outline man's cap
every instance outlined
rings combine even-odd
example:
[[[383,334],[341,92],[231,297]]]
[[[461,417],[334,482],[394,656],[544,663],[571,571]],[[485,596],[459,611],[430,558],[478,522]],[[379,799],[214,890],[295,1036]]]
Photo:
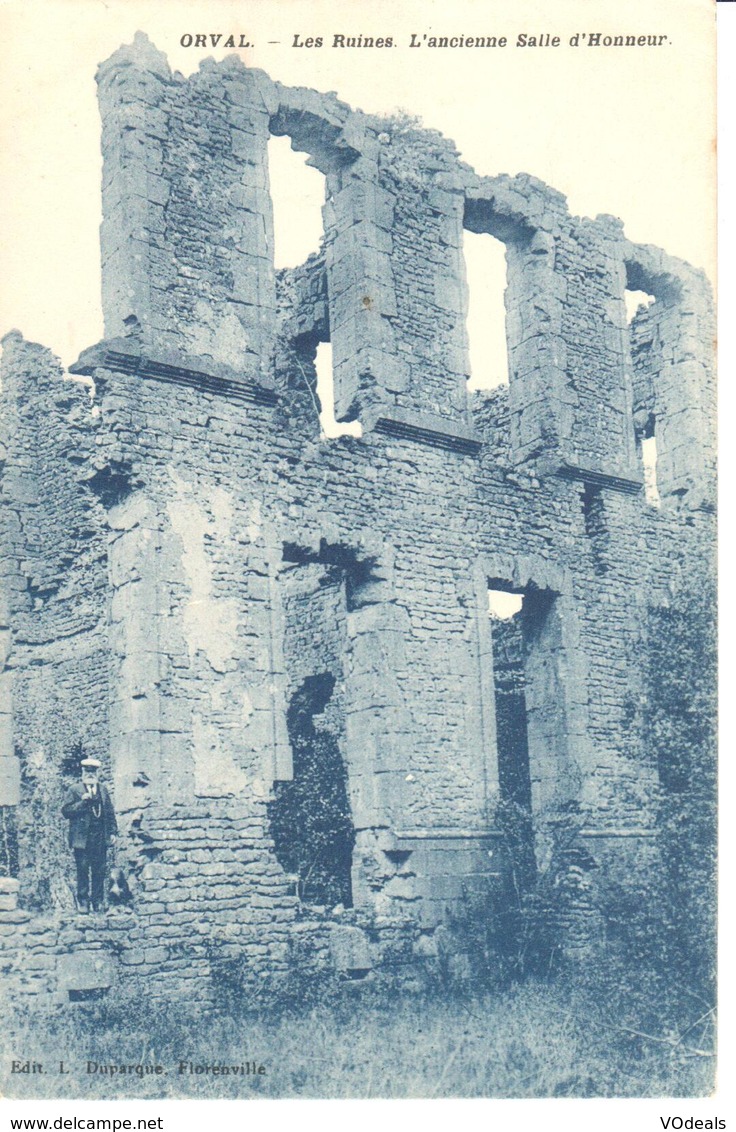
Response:
[[[100,761],[96,759],[92,758],[86,758],[81,761],[81,767],[91,769],[99,769],[102,765]]]

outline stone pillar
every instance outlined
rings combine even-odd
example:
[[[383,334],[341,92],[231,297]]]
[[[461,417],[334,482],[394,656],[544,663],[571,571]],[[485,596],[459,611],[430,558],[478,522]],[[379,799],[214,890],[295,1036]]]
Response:
[[[290,781],[293,777],[293,758],[286,723],[286,701],[287,675],[284,654],[284,617],[279,581],[282,545],[270,527],[264,534],[264,546],[257,551],[253,547],[249,559],[249,589],[250,605],[249,625],[257,631],[267,646],[267,670],[260,673],[260,684],[255,673],[250,695],[257,718],[251,726],[251,730],[259,724],[263,734],[263,779],[266,789],[270,790],[275,781]],[[259,514],[258,523],[260,527],[260,508],[256,508]]]
[[[395,673],[402,665],[404,630],[400,608],[387,602],[357,609],[348,614],[349,659],[346,734],[352,811],[356,829],[387,827],[400,822],[407,762],[407,738],[410,732],[410,722],[400,696]]]
[[[559,454],[561,468],[625,482],[634,493],[641,485],[642,477],[638,462],[631,414],[632,376],[629,360],[624,293],[624,273],[621,253],[622,225],[618,219],[603,214],[593,220],[570,218],[559,233],[556,257],[565,291],[560,334],[564,343],[558,396]]]
[[[173,280],[175,274],[169,264],[164,280],[153,270],[151,233],[164,231],[164,210],[169,198],[169,186],[163,174],[163,152],[168,130],[166,96],[171,74],[166,58],[140,32],[131,47],[121,47],[97,70],[98,94],[102,125],[103,177],[103,220],[101,228],[102,296],[106,337],[124,336],[133,318],[148,336],[161,329],[152,291],[154,278],[164,284]]]
[[[549,233],[538,231],[532,237],[507,243],[508,283],[506,298],[510,389],[509,393],[512,457],[519,462],[537,456],[558,452],[565,432],[571,407],[564,394],[566,353],[561,326],[565,282],[555,272],[554,240]]]
[[[478,685],[477,714],[471,734],[478,734],[480,741],[484,801],[483,808],[488,819],[492,819],[499,796],[499,780],[493,660],[493,649],[489,613],[488,576],[482,560],[476,564],[474,572],[474,586],[476,601],[476,638]]]
[[[464,225],[469,231],[490,234],[506,245],[507,285],[505,296],[509,378],[509,404],[512,459],[518,463],[541,457],[556,462],[568,431],[576,397],[566,386],[565,371],[567,356],[562,324],[567,282],[557,261],[556,236],[565,213],[565,198],[536,179],[521,175],[515,178],[492,178],[470,177],[466,187]]]
[[[685,496],[692,507],[702,503],[715,505],[715,463],[716,431],[713,362],[713,318],[705,288],[685,288],[677,310],[669,312],[660,327],[663,337],[663,364],[659,373],[657,399],[661,405],[660,426],[656,433],[658,442],[658,483],[662,497]]]
[[[386,863],[380,851],[396,847],[392,831],[401,823],[411,722],[399,690],[396,674],[404,665],[405,612],[392,601],[392,573],[390,563],[384,561],[374,574],[382,576],[357,592],[347,617],[348,651],[346,670],[346,760],[348,769],[350,798],[356,841],[353,857],[353,894],[356,905],[365,905],[386,877]]]
[[[637,393],[634,418],[641,431],[651,411],[654,417],[654,433],[657,450],[657,486],[662,502],[680,498],[690,507],[715,505],[715,468],[716,434],[714,355],[714,313],[710,289],[704,274],[652,247],[627,244],[625,253],[629,287],[651,293],[656,301],[645,311],[637,313],[631,327]]]
[[[171,73],[165,57],[139,32],[132,46],[121,48],[99,68],[97,77],[103,128],[103,222],[101,234],[105,332],[108,340],[128,336],[142,342],[145,354],[167,361],[167,353],[200,359],[199,367],[208,372],[215,366],[226,366],[244,379],[270,385],[270,355],[275,323],[272,210],[268,189],[267,150],[269,115],[276,107],[273,84],[261,72],[247,70],[235,56],[218,65],[207,60],[189,80]]]
[[[376,184],[377,166],[364,160],[357,171],[334,193],[333,202],[325,208],[327,243],[327,268],[330,320],[330,335],[333,351],[335,414],[337,420],[354,419],[407,387],[408,375],[406,363],[396,355],[394,334],[391,318],[397,313],[390,259],[394,198]]]
[[[160,535],[153,503],[137,492],[110,509],[109,577],[111,586],[109,638],[111,653],[110,749],[116,807],[120,813],[132,811],[166,797],[165,763],[159,695],[160,673],[160,619],[163,613],[158,582],[158,554]]]
[[[20,801],[20,764],[14,750],[12,705],[13,699],[13,671],[7,665],[12,642],[8,611],[4,596],[0,591],[0,806],[17,806]]]
[[[581,785],[581,772],[574,755],[568,732],[568,697],[573,684],[573,675],[563,635],[563,627],[557,600],[554,595],[542,591],[526,597],[522,618],[524,640],[527,724],[533,814],[540,822],[551,819],[566,804],[579,798]]]
[[[367,131],[361,145],[362,156],[350,168],[327,179],[331,203],[325,208],[330,326],[333,356],[337,419],[359,418],[370,429],[382,418],[411,424],[415,413],[418,427],[442,433],[442,425],[469,428],[466,384],[468,373],[466,320],[467,291],[462,250],[463,197],[454,184],[451,153],[445,141],[430,147],[422,132],[387,125],[385,134]]]

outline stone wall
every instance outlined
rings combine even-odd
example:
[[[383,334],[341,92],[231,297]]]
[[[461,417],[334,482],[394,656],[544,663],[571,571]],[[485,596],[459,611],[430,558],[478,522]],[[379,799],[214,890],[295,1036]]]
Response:
[[[71,381],[47,351],[13,333],[4,339],[3,636],[6,646],[1,805],[17,808],[18,877],[0,919],[16,991],[63,997],[98,970],[145,979],[153,994],[211,994],[222,966],[235,963],[244,979],[287,970],[308,952],[348,973],[433,955],[437,929],[466,912],[472,893],[493,900],[513,855],[500,821],[494,662],[502,666],[503,631],[488,618],[488,588],[524,594],[523,678],[528,752],[531,872],[554,866],[562,827],[588,866],[559,923],[559,947],[576,951],[603,929],[596,913],[596,875],[636,878],[657,862],[657,762],[642,740],[647,609],[667,604],[686,562],[706,563],[713,546],[712,309],[705,277],[661,252],[628,243],[618,220],[570,218],[563,196],[529,176],[481,178],[458,160],[451,142],[406,120],[369,118],[329,96],[281,87],[233,58],[183,79],[142,36],[99,68],[103,128],[103,299],[106,339],[83,353]],[[273,808],[293,779],[305,733],[315,768],[322,750],[344,780],[353,869],[336,912],[313,897],[274,840]],[[60,800],[83,752],[101,758],[122,827],[118,859],[132,893],[130,908],[87,926],[75,920]],[[469,397],[462,228],[500,238],[507,248],[509,387]],[[266,144],[270,134],[286,134],[327,176],[324,249],[295,270],[275,274]],[[314,349],[333,342],[336,416],[362,422],[361,438],[320,436]],[[640,440],[655,431],[661,507],[644,499]],[[646,289],[656,301],[626,327],[625,289]]]

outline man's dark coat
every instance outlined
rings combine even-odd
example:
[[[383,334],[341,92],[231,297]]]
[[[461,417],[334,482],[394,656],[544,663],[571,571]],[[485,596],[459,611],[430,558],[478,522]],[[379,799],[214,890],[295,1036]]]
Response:
[[[82,781],[70,786],[61,811],[63,816],[69,819],[69,844],[72,849],[86,849],[91,818],[91,802],[84,800],[86,792]],[[109,846],[111,837],[117,834],[117,825],[114,810],[109,793],[104,785],[98,783],[97,787],[102,804],[102,814],[105,846]]]

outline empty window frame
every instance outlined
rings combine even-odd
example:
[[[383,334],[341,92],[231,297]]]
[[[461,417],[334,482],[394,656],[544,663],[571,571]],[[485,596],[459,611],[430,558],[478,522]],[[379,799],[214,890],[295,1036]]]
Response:
[[[508,843],[517,887],[522,890],[532,884],[535,876],[532,818],[532,797],[527,719],[524,614],[525,595],[511,590],[488,588],[488,605],[491,627],[500,806],[499,819]]]
[[[293,150],[288,136],[271,136],[268,149],[270,190],[273,212],[274,240],[274,265],[276,269],[292,269],[302,264],[322,247],[324,233],[322,207],[326,198],[326,179],[324,174],[307,163],[306,155]],[[332,349],[330,341],[320,340],[308,344],[315,351],[313,358],[302,358],[303,378],[316,398],[315,407],[319,411],[320,431],[327,438],[362,435],[362,428],[359,422],[340,423],[335,420]]]
[[[470,363],[469,389],[492,389],[509,383],[509,372],[506,327],[505,293],[506,289],[506,251],[504,243],[487,233],[480,234],[464,229],[463,243],[468,291],[468,305],[467,328]]]

